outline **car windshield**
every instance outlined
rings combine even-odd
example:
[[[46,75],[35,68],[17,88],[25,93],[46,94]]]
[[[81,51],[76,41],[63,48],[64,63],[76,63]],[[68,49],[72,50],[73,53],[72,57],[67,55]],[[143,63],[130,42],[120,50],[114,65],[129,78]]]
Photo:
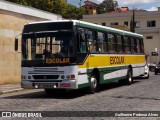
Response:
[[[48,57],[52,58],[55,57],[74,57],[74,48],[73,41],[74,43],[72,36],[72,32],[64,32],[54,31],[56,32],[41,33],[23,34],[22,39],[22,59],[23,61],[28,60],[43,60]]]

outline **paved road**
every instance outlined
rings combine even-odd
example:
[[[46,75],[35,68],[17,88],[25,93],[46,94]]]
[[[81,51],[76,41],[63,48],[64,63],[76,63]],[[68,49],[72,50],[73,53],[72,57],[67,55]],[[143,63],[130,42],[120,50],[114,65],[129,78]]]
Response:
[[[43,90],[27,90],[14,93],[12,93],[0,95],[0,111],[55,111],[160,111],[160,75],[154,75],[152,72],[149,79],[138,79],[134,80],[134,84],[130,86],[122,86],[117,83],[108,84],[104,86],[100,92],[93,94],[87,94],[83,91],[76,91],[68,92],[65,94],[58,93],[57,95],[51,96],[47,96]],[[140,117],[142,118],[136,117],[129,117],[131,118],[125,117],[107,117],[99,118],[101,117],[87,118],[87,117],[84,119],[91,120],[95,119],[120,120],[160,120],[160,117]],[[63,118],[64,119],[81,119],[83,120],[84,118],[77,117],[73,118]],[[47,119],[51,119],[49,118],[44,118]],[[61,118],[57,118],[60,120]]]

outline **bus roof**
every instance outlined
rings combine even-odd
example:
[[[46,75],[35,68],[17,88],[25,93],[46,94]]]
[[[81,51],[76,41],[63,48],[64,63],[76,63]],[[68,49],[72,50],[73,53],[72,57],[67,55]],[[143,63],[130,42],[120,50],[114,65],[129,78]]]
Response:
[[[113,33],[122,35],[127,36],[131,36],[143,38],[143,35],[131,32],[118,29],[113,28],[100,25],[92,23],[82,21],[78,20],[55,20],[51,21],[47,21],[33,22],[32,22],[25,25],[31,24],[35,24],[46,23],[61,22],[73,22],[73,25],[77,25],[78,26],[92,29],[96,29],[98,31],[105,31]]]
[[[86,22],[82,21],[74,20],[75,24],[79,26],[90,28],[102,31],[106,31],[118,34],[126,36],[132,36],[139,37],[143,38],[143,35],[131,32],[118,29],[113,28],[100,25]]]

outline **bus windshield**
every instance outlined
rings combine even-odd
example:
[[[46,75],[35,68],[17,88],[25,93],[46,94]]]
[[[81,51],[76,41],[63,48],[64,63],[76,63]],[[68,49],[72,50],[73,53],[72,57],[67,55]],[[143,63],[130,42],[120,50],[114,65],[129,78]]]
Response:
[[[53,58],[60,57],[58,58],[69,57],[74,57],[74,45],[73,36],[73,32],[69,31],[54,31],[52,32],[38,32],[23,34],[22,37],[22,61],[40,60],[44,60],[47,58]]]

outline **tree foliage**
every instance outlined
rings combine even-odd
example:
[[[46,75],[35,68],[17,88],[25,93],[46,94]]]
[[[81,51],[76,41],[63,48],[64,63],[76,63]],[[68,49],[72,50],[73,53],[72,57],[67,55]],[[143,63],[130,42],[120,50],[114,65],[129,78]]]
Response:
[[[8,1],[23,5],[32,7],[46,11],[51,12],[55,14],[59,14],[62,15],[63,18],[70,19],[78,19],[82,18],[82,16],[84,12],[85,11],[81,8],[77,8],[77,7],[66,3],[65,0],[6,0]]]
[[[113,11],[116,9],[117,9],[118,5],[118,2],[113,0],[105,0],[101,3],[100,3],[97,9],[97,13],[100,14]]]
[[[84,14],[85,11],[84,8],[78,8],[75,6],[68,4],[68,6],[66,8],[66,13],[64,14],[64,18],[69,19],[76,19],[74,18],[78,19],[81,19],[83,14]]]

